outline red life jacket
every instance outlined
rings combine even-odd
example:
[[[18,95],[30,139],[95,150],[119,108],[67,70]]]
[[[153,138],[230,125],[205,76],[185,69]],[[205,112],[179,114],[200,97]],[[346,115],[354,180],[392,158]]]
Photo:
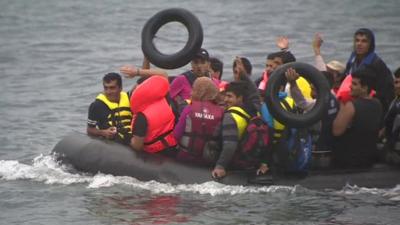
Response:
[[[351,95],[351,90],[352,78],[351,74],[348,74],[342,82],[339,88],[336,93],[336,95],[337,99],[341,102],[345,102],[353,100],[353,98]],[[371,90],[370,94],[369,94],[372,98],[376,94],[375,90]]]
[[[209,101],[193,101],[191,105],[191,112],[186,119],[186,124],[184,133],[179,143],[179,147],[180,151],[178,154],[178,158],[184,161],[190,161],[201,164],[203,162],[202,155],[203,157],[203,152],[206,142],[211,140],[216,139],[217,134],[215,132],[217,128],[221,124],[224,112],[223,108]]]
[[[174,126],[175,117],[171,108],[165,98],[169,89],[169,84],[167,78],[160,76],[152,76],[137,87],[132,94],[130,101],[131,105],[131,109],[134,114],[141,112],[146,118],[148,127],[147,128],[147,133],[144,139],[144,151],[151,153],[155,153],[170,147],[176,146],[177,143],[172,133]],[[132,127],[133,127],[135,120],[134,118],[132,121]]]

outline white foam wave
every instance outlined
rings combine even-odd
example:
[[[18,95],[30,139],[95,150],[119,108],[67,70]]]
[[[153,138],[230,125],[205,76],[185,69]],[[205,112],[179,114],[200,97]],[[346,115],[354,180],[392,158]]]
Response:
[[[233,195],[251,193],[260,193],[281,191],[292,192],[297,189],[294,187],[274,186],[266,187],[257,187],[235,186],[221,184],[213,181],[200,184],[183,185],[185,184],[175,185],[167,183],[162,183],[154,181],[142,182],[132,177],[108,175],[99,173],[93,176],[82,174],[75,174],[68,172],[68,167],[58,164],[52,155],[38,155],[33,161],[32,165],[21,163],[15,160],[0,160],[0,179],[5,180],[31,180],[48,184],[60,184],[64,185],[79,184],[87,184],[87,188],[91,188],[95,189],[107,187],[111,187],[117,185],[124,185],[136,189],[146,190],[155,193],[168,193],[191,192],[202,194],[219,195],[228,194]]]
[[[143,182],[136,179],[132,177],[98,174],[93,177],[93,180],[89,183],[88,188],[94,188],[109,187],[114,185],[121,184],[128,186],[134,189],[146,190],[157,194],[161,193],[165,193],[169,194],[183,192],[191,192],[201,194],[209,194],[213,196],[218,195],[224,195],[226,194],[233,195],[251,193],[260,193],[282,191],[290,192],[295,191],[295,187],[276,186],[264,187],[258,187],[226,185],[216,182],[212,181],[199,184],[187,184],[173,185],[169,183],[162,183],[155,181],[151,181]]]
[[[337,193],[341,194],[350,195],[371,194],[376,195],[380,195],[390,199],[390,200],[395,201],[400,201],[400,185],[397,185],[396,187],[389,189],[368,188],[363,187],[359,187],[355,185],[354,186],[348,185],[346,185],[343,189],[337,192]]]
[[[15,160],[0,160],[0,179],[5,180],[31,180],[48,184],[59,184],[63,185],[80,184],[86,185],[87,188],[95,189],[122,185],[127,186],[133,189],[137,189],[149,191],[153,193],[169,193],[189,192],[201,194],[208,194],[213,196],[218,195],[233,195],[253,193],[267,193],[282,192],[292,193],[302,191],[301,187],[273,186],[256,187],[248,186],[242,186],[226,185],[212,181],[199,184],[195,184],[185,185],[186,184],[175,185],[153,181],[142,182],[132,177],[107,175],[99,173],[94,176],[85,174],[77,174],[68,172],[69,168],[56,162],[53,155],[38,155],[33,161],[32,165],[22,163]],[[366,194],[374,194],[384,196],[394,201],[400,201],[400,184],[392,189],[363,188],[349,185],[337,193],[349,195]]]
[[[92,178],[89,176],[68,173],[66,167],[58,164],[53,158],[52,156],[48,155],[47,156],[39,155],[33,159],[33,165],[24,164],[19,162],[15,160],[0,160],[0,175],[1,179],[6,180],[22,180],[27,179],[45,183],[48,184],[63,184],[67,185],[72,184],[89,182]]]
[[[212,181],[199,184],[186,184],[174,185],[167,183],[162,183],[154,181],[143,182],[131,177],[120,177],[108,175],[99,174],[93,177],[93,181],[89,184],[88,188],[95,188],[106,187],[111,186],[117,184],[122,184],[127,185],[135,189],[147,190],[154,193],[167,193],[169,194],[183,192],[192,192],[200,194],[209,194],[213,196],[218,195],[223,195],[227,194],[232,195],[252,193],[260,193],[281,191],[292,192],[296,190],[296,187],[278,186],[262,187],[240,186],[230,185],[226,185],[216,182]]]

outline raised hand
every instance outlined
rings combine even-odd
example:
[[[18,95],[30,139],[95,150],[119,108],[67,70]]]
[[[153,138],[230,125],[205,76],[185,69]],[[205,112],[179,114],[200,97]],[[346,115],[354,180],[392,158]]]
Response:
[[[314,39],[313,37],[312,45],[314,52],[315,55],[320,55],[320,49],[322,45],[323,41],[321,33],[318,32],[314,34]]]
[[[128,65],[124,66],[123,65],[120,69],[120,72],[127,78],[132,78],[138,75],[138,69],[136,67]]]
[[[244,67],[242,60],[239,56],[236,56],[235,58],[237,73],[238,71],[239,76],[242,75],[247,75],[247,73]]]
[[[282,50],[285,50],[289,48],[289,40],[287,36],[279,36],[276,41],[276,45]]]
[[[285,75],[286,77],[288,82],[290,83],[294,82],[299,78],[299,74],[297,73],[295,69],[291,68],[288,68],[286,72],[285,71]]]

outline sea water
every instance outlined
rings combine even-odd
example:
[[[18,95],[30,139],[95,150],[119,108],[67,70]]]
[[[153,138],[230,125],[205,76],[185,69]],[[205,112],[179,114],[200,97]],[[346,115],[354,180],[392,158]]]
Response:
[[[55,144],[66,134],[76,131],[85,132],[88,106],[102,89],[101,78],[107,72],[117,71],[120,66],[127,64],[139,66],[143,57],[141,50],[141,29],[148,18],[160,10],[172,7],[183,7],[195,13],[202,23],[204,34],[204,48],[224,62],[224,79],[232,80],[232,61],[236,55],[248,57],[253,65],[253,79],[261,75],[267,54],[278,50],[275,44],[276,37],[282,35],[289,37],[291,50],[299,61],[313,63],[312,40],[314,32],[321,32],[324,39],[322,54],[327,61],[335,59],[346,63],[352,48],[352,36],[355,30],[361,27],[371,28],[376,34],[376,51],[392,71],[399,67],[400,31],[400,1],[345,0],[341,1],[286,0],[244,1],[233,0],[161,1],[110,0],[106,1],[57,1],[49,0],[21,1],[1,0],[0,6],[0,224],[244,224],[397,224],[400,219],[400,186],[387,189],[370,189],[346,185],[342,190],[313,191],[299,186],[248,187],[223,185],[215,182],[187,185],[173,185],[154,181],[143,182],[131,177],[120,177],[104,174],[91,175],[71,172],[71,168],[58,164],[50,153]],[[173,24],[162,29],[157,36],[157,45],[166,52],[172,52],[184,44],[187,35],[182,27]],[[183,68],[167,71],[173,76],[190,68],[188,64]],[[135,79],[123,79],[126,91],[135,83]]]

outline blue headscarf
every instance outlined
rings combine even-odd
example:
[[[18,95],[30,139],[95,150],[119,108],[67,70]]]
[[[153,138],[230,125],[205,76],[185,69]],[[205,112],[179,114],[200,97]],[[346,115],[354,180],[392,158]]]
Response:
[[[375,49],[375,39],[374,34],[370,29],[366,28],[360,28],[355,32],[354,37],[359,34],[362,34],[367,36],[367,37],[370,41],[370,48],[369,48],[367,56],[363,58],[360,64],[358,65],[355,63],[356,55],[355,51],[352,52],[348,61],[347,61],[345,74],[349,74],[351,73],[360,67],[364,65],[368,65],[372,63],[376,56]]]

